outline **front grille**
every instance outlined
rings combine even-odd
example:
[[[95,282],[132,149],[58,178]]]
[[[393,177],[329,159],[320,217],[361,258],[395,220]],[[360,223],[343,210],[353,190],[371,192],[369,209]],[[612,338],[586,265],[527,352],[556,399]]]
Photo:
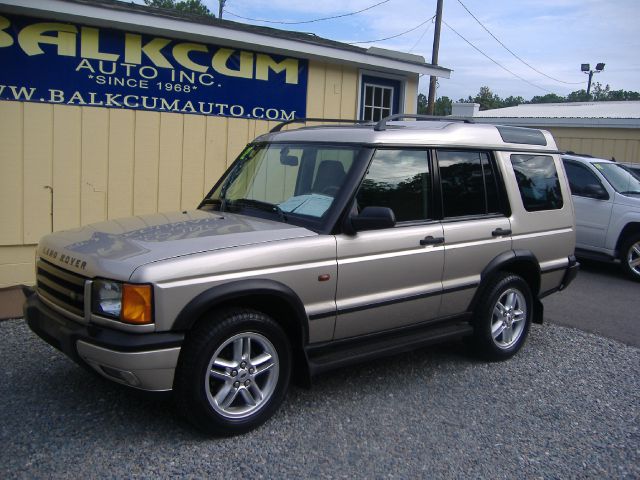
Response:
[[[38,294],[59,307],[80,316],[84,316],[84,299],[85,277],[70,272],[57,267],[43,260],[38,260],[36,277]]]

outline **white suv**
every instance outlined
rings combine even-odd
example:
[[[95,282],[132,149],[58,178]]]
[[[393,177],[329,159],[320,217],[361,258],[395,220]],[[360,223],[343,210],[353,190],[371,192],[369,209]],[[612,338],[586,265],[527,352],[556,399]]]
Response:
[[[636,281],[640,281],[640,180],[618,164],[612,161],[583,155],[563,155],[563,160],[572,193],[576,217],[576,254],[581,257],[607,261],[619,259],[626,273]]]

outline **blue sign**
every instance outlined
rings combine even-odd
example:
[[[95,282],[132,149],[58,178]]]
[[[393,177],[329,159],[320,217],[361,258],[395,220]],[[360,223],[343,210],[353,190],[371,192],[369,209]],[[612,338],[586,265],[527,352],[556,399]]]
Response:
[[[215,115],[250,119],[287,120],[306,115],[308,64],[307,60],[122,31],[26,17],[0,14],[0,100],[27,101],[59,104],[161,111],[188,114]]]

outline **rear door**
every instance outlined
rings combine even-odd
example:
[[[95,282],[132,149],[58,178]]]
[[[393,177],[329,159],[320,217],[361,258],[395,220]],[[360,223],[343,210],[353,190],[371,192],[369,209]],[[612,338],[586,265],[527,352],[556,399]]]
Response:
[[[444,317],[461,313],[466,311],[480,282],[480,274],[490,261],[502,253],[511,250],[511,225],[509,219],[505,214],[504,195],[499,187],[497,169],[492,155],[488,151],[460,149],[440,149],[435,152],[442,192],[442,221],[445,243],[443,281],[443,293],[440,316]]]

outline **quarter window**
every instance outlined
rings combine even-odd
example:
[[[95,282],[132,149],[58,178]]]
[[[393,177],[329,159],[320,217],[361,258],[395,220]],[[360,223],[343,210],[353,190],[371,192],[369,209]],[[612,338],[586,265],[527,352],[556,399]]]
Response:
[[[425,220],[429,217],[430,181],[427,151],[417,150],[378,150],[374,157],[356,198],[359,209],[369,206],[376,206],[387,207],[393,209],[397,222]]]
[[[528,211],[537,211],[559,209],[563,207],[563,201],[557,172],[553,157],[546,155],[533,155],[515,154],[511,156],[511,161],[514,171],[524,207]]]
[[[455,217],[496,213],[500,212],[498,188],[495,174],[488,153],[474,151],[438,150],[437,155],[441,181],[444,217]]]

